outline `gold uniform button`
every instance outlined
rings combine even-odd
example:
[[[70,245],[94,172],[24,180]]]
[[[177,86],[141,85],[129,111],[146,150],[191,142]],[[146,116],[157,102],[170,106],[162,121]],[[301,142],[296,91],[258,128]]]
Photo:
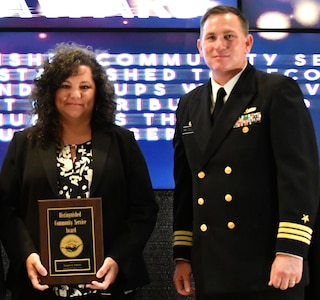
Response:
[[[246,126],[242,128],[242,132],[244,133],[248,133],[249,131],[249,127]]]
[[[227,225],[229,229],[234,229],[235,227],[235,223],[233,222],[228,222],[228,224]]]
[[[198,178],[201,179],[203,179],[205,176],[205,172],[201,171],[198,173]]]
[[[225,197],[225,201],[227,202],[231,202],[232,200],[232,195],[230,194],[226,194]]]
[[[228,166],[227,167],[226,166],[224,170],[225,174],[227,174],[228,175],[232,173],[232,168]]]
[[[198,198],[198,205],[204,205],[204,201],[205,202],[203,198]]]
[[[202,224],[200,227],[200,229],[202,232],[206,232],[207,230],[207,225],[206,224]]]

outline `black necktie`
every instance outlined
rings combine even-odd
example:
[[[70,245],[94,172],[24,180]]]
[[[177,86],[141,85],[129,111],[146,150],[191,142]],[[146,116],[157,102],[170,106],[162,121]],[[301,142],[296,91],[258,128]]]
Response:
[[[224,97],[226,94],[225,90],[222,87],[218,90],[216,99],[215,104],[215,105],[211,118],[212,125],[213,124],[222,108],[223,108],[224,102]]]

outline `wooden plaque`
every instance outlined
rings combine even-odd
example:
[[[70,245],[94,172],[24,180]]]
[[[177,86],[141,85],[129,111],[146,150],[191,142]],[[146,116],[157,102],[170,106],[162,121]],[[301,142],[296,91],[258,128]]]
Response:
[[[101,198],[78,198],[76,199],[58,199],[38,200],[39,207],[40,245],[40,258],[42,263],[48,271],[48,275],[41,278],[41,283],[50,285],[71,284],[89,283],[93,280],[97,280],[95,275],[97,271],[102,265],[104,259],[103,240],[102,207]]]

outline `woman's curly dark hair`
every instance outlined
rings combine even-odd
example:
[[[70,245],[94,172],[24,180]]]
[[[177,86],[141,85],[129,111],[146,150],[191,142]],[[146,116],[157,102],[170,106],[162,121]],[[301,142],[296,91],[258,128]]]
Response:
[[[57,45],[53,51],[54,55],[50,60],[49,55],[42,65],[42,71],[40,76],[34,79],[34,84],[30,95],[32,103],[32,114],[36,116],[36,122],[31,131],[30,137],[32,141],[40,140],[41,146],[46,147],[50,142],[54,141],[57,145],[61,145],[62,126],[59,121],[59,115],[55,105],[55,94],[61,83],[69,77],[77,74],[79,66],[84,65],[90,67],[92,72],[92,76],[96,86],[96,91],[94,107],[91,120],[91,124],[92,128],[99,128],[106,130],[114,123],[116,106],[115,97],[116,99],[114,87],[107,77],[105,68],[100,65],[96,59],[96,52],[87,47],[72,43],[70,44],[62,43]]]

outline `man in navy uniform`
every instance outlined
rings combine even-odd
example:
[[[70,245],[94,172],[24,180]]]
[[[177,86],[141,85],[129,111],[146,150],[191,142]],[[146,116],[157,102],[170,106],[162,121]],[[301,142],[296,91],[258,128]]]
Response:
[[[247,60],[254,38],[248,32],[248,22],[238,9],[227,6],[218,6],[211,9],[202,17],[198,42],[198,49],[211,71],[210,80],[182,97],[176,113],[177,119],[174,141],[174,172],[175,180],[174,203],[174,257],[176,264],[174,283],[179,294],[187,296],[194,293],[190,277],[194,276],[196,300],[304,300],[304,286],[309,284],[307,259],[319,200],[319,169],[318,152],[312,120],[303,100],[303,95],[297,83],[289,77],[257,71]]]

